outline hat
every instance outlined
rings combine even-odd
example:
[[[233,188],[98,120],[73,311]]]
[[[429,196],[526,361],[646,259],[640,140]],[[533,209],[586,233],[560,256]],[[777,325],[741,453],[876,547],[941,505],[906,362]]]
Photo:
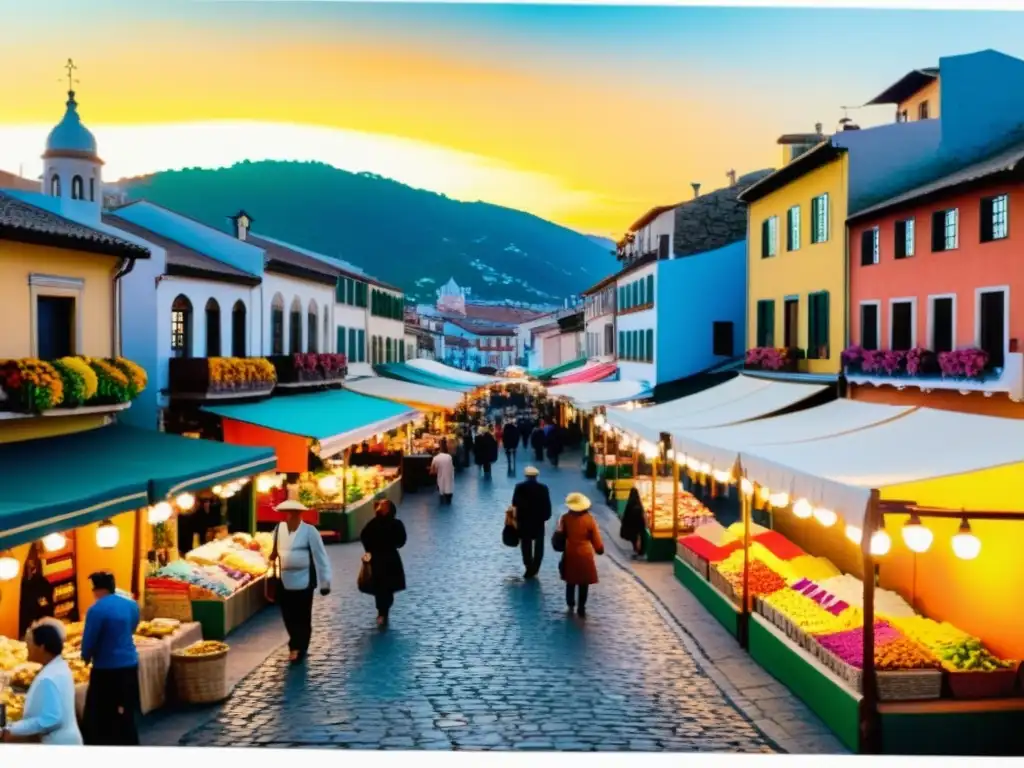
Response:
[[[536,467],[532,466],[527,466],[524,471],[524,476],[529,477],[536,477],[540,475],[539,471]]]
[[[277,512],[292,512],[294,511],[303,512],[308,510],[308,508],[297,500],[288,499],[279,504],[275,509]]]
[[[588,497],[583,494],[576,492],[569,494],[566,498],[565,503],[571,511],[578,512],[588,511],[591,507],[591,503]]]

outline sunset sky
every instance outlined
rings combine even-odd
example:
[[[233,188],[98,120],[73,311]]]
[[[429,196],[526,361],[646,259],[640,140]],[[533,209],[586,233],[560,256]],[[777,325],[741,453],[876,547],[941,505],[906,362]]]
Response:
[[[36,177],[46,133],[63,113],[62,65],[69,56],[76,59],[80,112],[99,142],[107,180],[168,168],[228,165],[243,158],[318,159],[349,170],[370,171],[466,200],[480,199],[528,211],[588,233],[616,236],[648,207],[687,198],[694,180],[708,190],[724,185],[729,168],[742,173],[778,164],[776,138],[780,133],[835,127],[844,106],[862,104],[912,68],[936,65],[939,56],[993,48],[1024,58],[1024,13],[656,7],[349,4],[336,2],[227,2],[70,0],[0,1],[0,97],[0,168]],[[850,112],[863,126],[891,119],[891,109],[879,108]]]

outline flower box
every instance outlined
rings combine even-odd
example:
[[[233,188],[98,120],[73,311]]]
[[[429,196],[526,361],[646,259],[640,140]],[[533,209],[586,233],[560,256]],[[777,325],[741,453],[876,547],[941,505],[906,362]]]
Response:
[[[147,374],[140,366],[123,358],[106,359],[82,357],[65,357],[51,362],[30,358],[0,361],[0,411],[30,414],[53,410],[110,405],[121,405],[132,401],[144,390],[148,382]]]
[[[263,358],[174,358],[170,360],[169,373],[169,387],[172,394],[253,396],[272,392],[277,380],[274,366]]]
[[[267,358],[276,371],[277,380],[282,384],[326,383],[341,382],[347,373],[347,363],[345,355],[326,353],[295,353],[297,354],[273,356]]]
[[[991,370],[988,364],[988,354],[983,350],[975,348],[962,349],[939,353],[918,346],[908,351],[892,350],[866,350],[858,345],[852,345],[843,351],[841,357],[845,374],[897,378],[917,378],[940,377],[944,380],[963,381],[983,381]]]
[[[745,358],[745,368],[752,370],[760,370],[778,372],[796,372],[798,368],[798,362],[803,356],[803,350],[796,348],[757,347],[747,350]]]

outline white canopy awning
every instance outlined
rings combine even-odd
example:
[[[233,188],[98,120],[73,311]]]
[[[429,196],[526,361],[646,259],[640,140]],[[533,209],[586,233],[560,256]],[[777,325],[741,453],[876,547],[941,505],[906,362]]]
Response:
[[[563,397],[569,399],[577,407],[585,410],[601,406],[612,405],[649,397],[652,391],[646,382],[629,380],[619,381],[579,383],[548,387],[547,391],[548,397]]]
[[[498,377],[488,376],[455,368],[432,360],[418,358],[406,361],[409,366],[423,370],[429,373],[456,381],[481,387],[501,381]]]
[[[564,371],[551,378],[550,386],[556,386],[559,380],[568,377],[576,377],[586,372],[598,367],[607,367],[609,364],[607,360],[589,359],[584,365]]]
[[[889,489],[898,494],[898,487],[1024,463],[1024,420],[1006,419],[920,408],[905,415],[862,430],[808,442],[758,446],[741,452],[741,461],[749,479],[767,487],[773,492],[787,492],[791,499],[806,498],[814,504],[830,508],[840,514],[848,524],[862,526],[871,491]],[[944,504],[951,507],[969,507],[979,491],[977,484],[960,484],[946,482]],[[1024,508],[1024,501],[1016,487],[1008,493],[1000,492],[1002,509]]]
[[[728,471],[733,468],[741,453],[764,446],[807,442],[854,432],[906,415],[915,408],[866,403],[845,399],[841,399],[816,407],[781,416],[747,421],[722,427],[672,432],[672,446],[676,455],[710,464],[714,469]]]
[[[368,363],[355,363],[349,362],[347,367],[346,380],[370,377],[375,377],[376,375],[373,370],[372,365]]]
[[[345,381],[345,388],[358,393],[412,405],[442,410],[454,410],[463,400],[463,393],[377,376]]]

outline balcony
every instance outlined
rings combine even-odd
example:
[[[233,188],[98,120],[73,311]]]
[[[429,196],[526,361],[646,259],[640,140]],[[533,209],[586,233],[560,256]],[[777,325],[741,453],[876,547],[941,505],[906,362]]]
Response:
[[[795,348],[756,347],[747,350],[744,363],[744,370],[778,373],[798,373],[802,372],[805,353],[803,349]]]
[[[0,419],[15,419],[30,416],[60,416],[111,412],[126,409],[148,385],[148,378],[145,370],[132,361],[122,358],[103,359],[80,356],[70,356],[51,361],[28,358],[0,361]]]
[[[266,358],[275,369],[277,380],[277,387],[286,388],[305,388],[340,385],[347,372],[347,360],[345,355],[328,353],[297,353],[289,355],[273,356]]]

